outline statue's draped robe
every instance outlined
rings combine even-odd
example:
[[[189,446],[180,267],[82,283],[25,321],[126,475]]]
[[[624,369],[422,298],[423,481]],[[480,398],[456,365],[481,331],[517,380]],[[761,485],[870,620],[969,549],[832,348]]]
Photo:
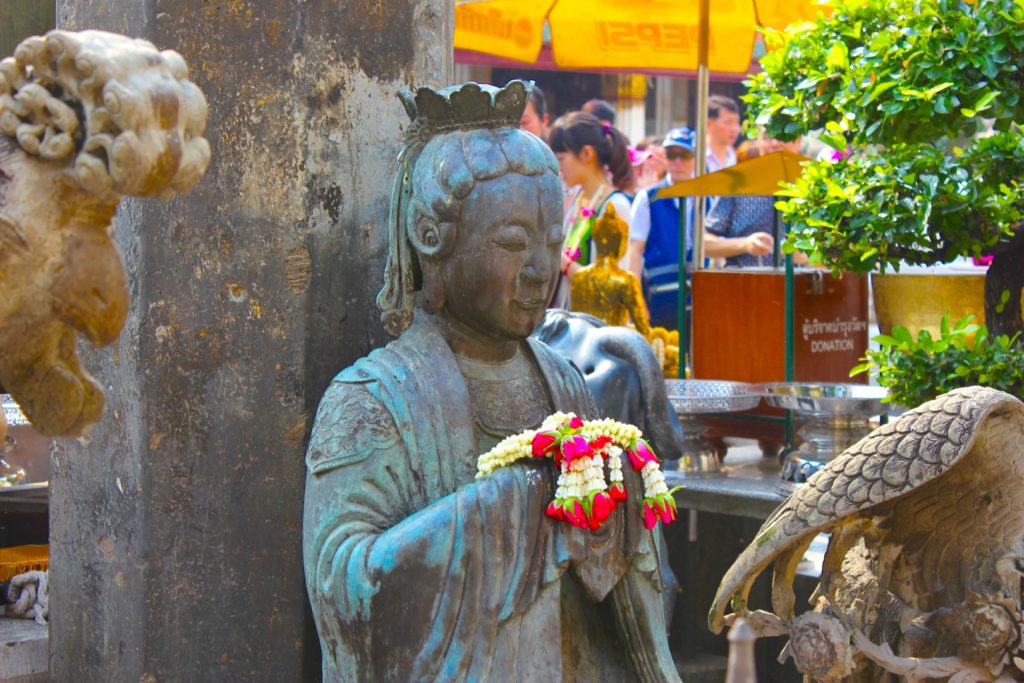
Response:
[[[639,505],[642,483],[627,465],[624,469],[630,499],[613,514],[603,533],[593,534],[547,518],[543,512],[553,496],[555,471],[550,461],[521,463],[474,481],[477,455],[471,400],[454,356],[429,316],[418,312],[414,324],[399,339],[337,375],[321,402],[308,451],[304,535],[306,578],[323,650],[325,683],[338,681],[431,680],[678,680],[667,645],[658,574],[658,544],[641,523]],[[540,341],[528,343],[556,409],[589,416],[593,403],[577,370]]]

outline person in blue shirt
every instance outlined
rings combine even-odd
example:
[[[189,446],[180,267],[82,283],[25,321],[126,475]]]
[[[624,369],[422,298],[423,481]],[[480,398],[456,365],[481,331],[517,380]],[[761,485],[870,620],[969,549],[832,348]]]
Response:
[[[665,153],[667,174],[662,181],[638,193],[632,205],[630,215],[630,240],[627,255],[628,268],[642,281],[646,301],[650,310],[652,325],[675,329],[677,312],[678,272],[680,262],[679,227],[681,199],[677,198],[651,201],[658,190],[692,177],[694,171],[696,134],[691,128],[681,127],[670,130],[662,144]],[[683,201],[686,218],[687,252],[692,241],[692,198]]]

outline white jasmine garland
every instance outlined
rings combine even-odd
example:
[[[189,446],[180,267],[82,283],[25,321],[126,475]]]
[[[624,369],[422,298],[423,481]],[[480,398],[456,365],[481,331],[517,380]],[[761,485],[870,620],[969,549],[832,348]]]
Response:
[[[619,504],[627,500],[622,469],[622,455],[627,452],[632,467],[640,472],[645,488],[642,503],[642,519],[646,528],[651,529],[659,520],[666,524],[676,517],[676,505],[657,460],[639,429],[634,426],[607,419],[584,422],[574,414],[558,412],[548,416],[537,430],[530,430],[505,438],[489,451],[478,458],[477,479],[522,459],[532,457],[553,457],[560,469],[554,501],[547,508],[546,515],[573,525],[597,530]],[[607,479],[605,471],[606,459],[608,467]]]

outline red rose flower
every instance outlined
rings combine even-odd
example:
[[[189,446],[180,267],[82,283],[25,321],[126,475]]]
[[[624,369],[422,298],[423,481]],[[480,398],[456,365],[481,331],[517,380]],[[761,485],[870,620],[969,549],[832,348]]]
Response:
[[[616,503],[623,502],[627,499],[627,495],[626,490],[622,482],[613,482],[609,488],[609,494]]]
[[[633,469],[639,471],[649,462],[657,462],[657,459],[647,442],[642,439],[638,439],[634,445],[626,451]]]
[[[651,530],[655,527],[658,521],[658,515],[654,510],[649,502],[645,501],[643,505],[643,522],[646,529]]]
[[[536,434],[532,442],[532,455],[535,457],[543,457],[547,455],[556,448],[557,437],[557,433],[549,432],[543,432]]]
[[[581,436],[575,435],[562,440],[560,451],[566,462],[566,468],[570,465],[575,458],[584,457],[588,457],[592,455],[590,447],[586,440]]]
[[[606,521],[616,506],[614,501],[604,490],[593,494],[590,522],[591,529],[596,530]]]

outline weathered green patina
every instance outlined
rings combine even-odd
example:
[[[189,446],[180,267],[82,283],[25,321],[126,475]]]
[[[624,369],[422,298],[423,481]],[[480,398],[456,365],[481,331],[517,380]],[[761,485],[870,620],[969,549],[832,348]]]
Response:
[[[379,304],[397,340],[340,372],[321,402],[308,451],[304,533],[306,578],[324,654],[324,680],[617,680],[678,681],[668,649],[658,570],[659,542],[642,526],[639,505],[622,505],[599,533],[587,532],[547,518],[543,511],[553,495],[555,472],[548,461],[512,466],[475,481],[476,455],[504,436],[535,426],[554,409],[592,416],[593,401],[578,370],[541,342],[526,339],[543,316],[558,273],[561,230],[561,192],[554,155],[536,138],[516,128],[529,90],[519,81],[500,90],[472,83],[439,91],[424,88],[403,98],[412,120],[393,195],[389,264]],[[637,474],[628,471],[627,489],[641,490]]]

